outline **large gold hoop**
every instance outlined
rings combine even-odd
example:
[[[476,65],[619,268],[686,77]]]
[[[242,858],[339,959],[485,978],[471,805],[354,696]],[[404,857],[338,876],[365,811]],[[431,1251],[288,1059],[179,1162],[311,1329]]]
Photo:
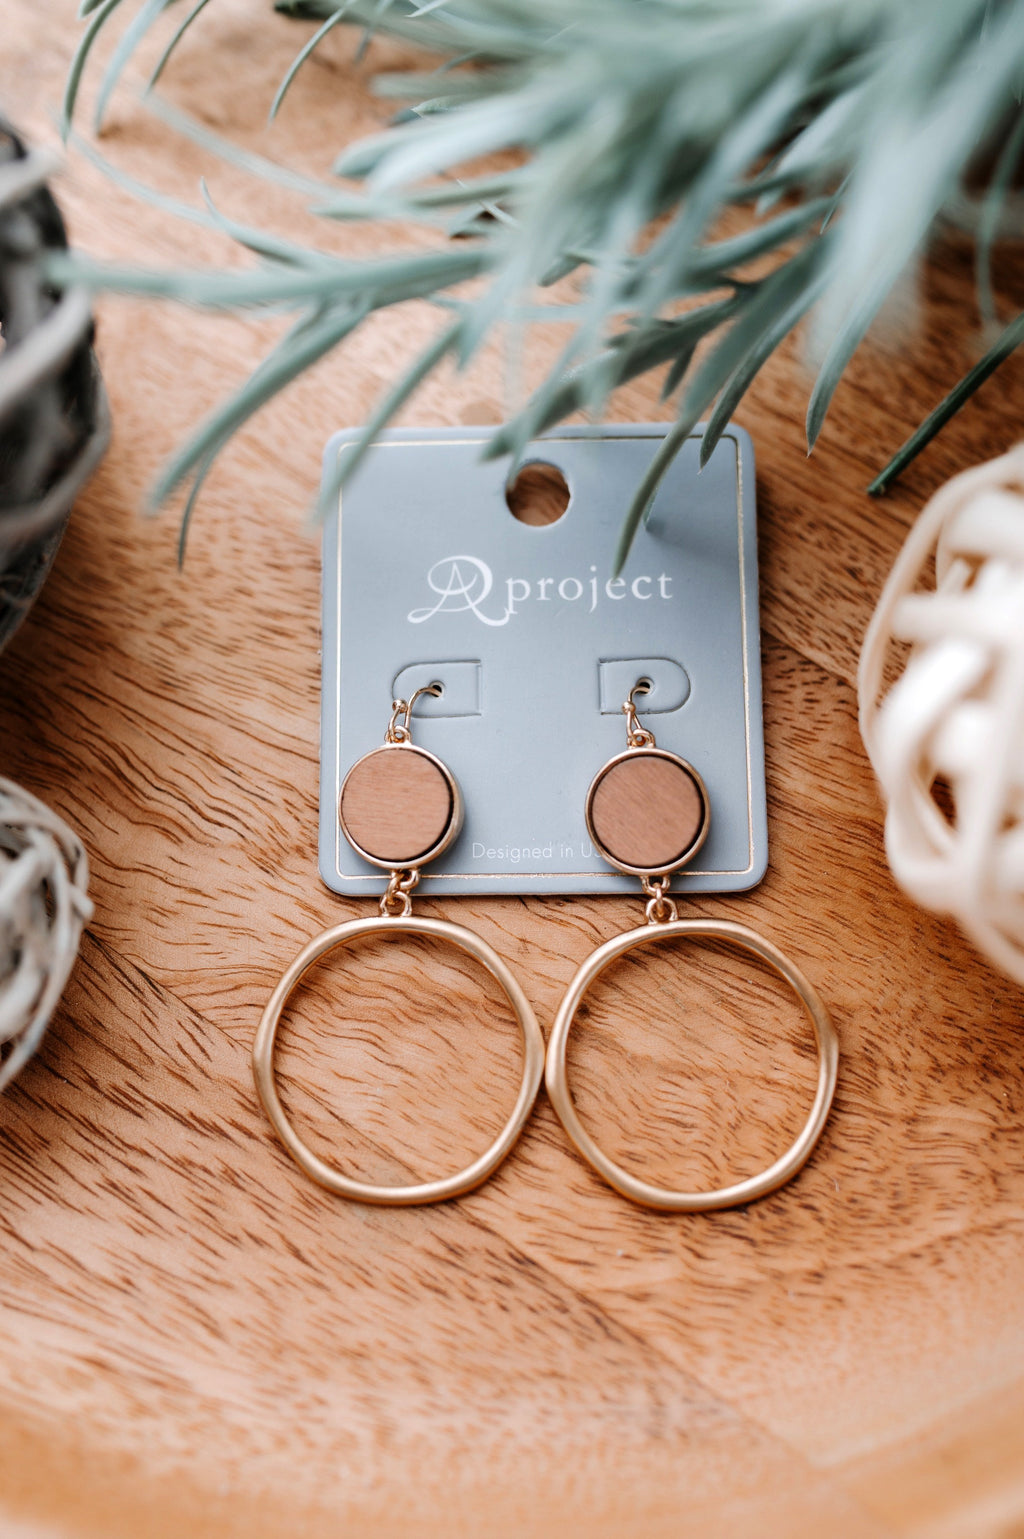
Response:
[[[323,932],[303,949],[279,981],[262,1016],[253,1047],[252,1060],[257,1091],[278,1136],[300,1167],[314,1180],[331,1191],[353,1200],[384,1206],[411,1206],[438,1202],[470,1192],[490,1176],[514,1146],[536,1099],[544,1066],[544,1039],[529,1002],[504,962],[479,936],[460,926],[426,917],[376,917],[348,922]],[[307,970],[329,950],[375,934],[395,937],[406,934],[429,936],[449,942],[475,958],[502,987],[514,1011],[523,1038],[525,1059],[519,1095],[510,1117],[490,1147],[467,1168],[451,1176],[407,1186],[380,1186],[352,1179],[319,1158],[299,1137],[286,1116],[277,1089],[273,1059],[277,1029],[285,1004]]]
[[[838,1065],[838,1045],[824,1004],[805,977],[772,943],[743,926],[725,921],[676,920],[665,923],[651,923],[613,938],[593,952],[576,973],[559,1008],[547,1050],[545,1077],[548,1094],[563,1127],[583,1158],[616,1190],[639,1204],[663,1211],[694,1212],[715,1210],[747,1203],[774,1191],[795,1176],[808,1159],[824,1127],[834,1095]],[[572,1021],[589,987],[614,960],[634,948],[676,938],[723,940],[760,957],[794,989],[811,1019],[819,1054],[819,1069],[815,1099],[805,1125],[791,1147],[764,1172],[724,1188],[702,1193],[680,1192],[652,1185],[630,1174],[601,1151],[583,1127],[576,1112],[567,1080],[566,1049]]]

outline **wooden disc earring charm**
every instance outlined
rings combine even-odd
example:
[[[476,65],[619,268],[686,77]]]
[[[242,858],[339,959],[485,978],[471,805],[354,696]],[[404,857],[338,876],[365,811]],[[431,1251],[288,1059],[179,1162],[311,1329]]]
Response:
[[[591,840],[603,858],[620,871],[641,877],[673,873],[693,858],[707,838],[710,813],[708,795],[700,775],[686,760],[657,746],[653,734],[638,723],[634,696],[650,689],[646,680],[638,681],[623,708],[627,718],[627,749],[609,760],[595,775],[586,797],[585,816]]]
[[[339,796],[339,818],[345,838],[366,861],[385,870],[417,868],[443,853],[459,834],[463,819],[463,802],[457,781],[443,761],[411,741],[410,719],[413,707],[420,694],[439,694],[439,686],[433,685],[417,691],[409,702],[395,701],[384,745],[361,757],[349,770]]]

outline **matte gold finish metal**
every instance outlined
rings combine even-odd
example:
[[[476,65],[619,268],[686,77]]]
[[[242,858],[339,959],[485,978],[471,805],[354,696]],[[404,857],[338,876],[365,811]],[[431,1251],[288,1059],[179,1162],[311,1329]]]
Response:
[[[626,717],[628,747],[655,746],[654,733],[640,725],[635,700],[635,696],[649,694],[652,682],[646,678],[641,678],[635,683],[621,709]]]
[[[405,912],[395,917],[382,916],[347,922],[323,932],[301,951],[279,981],[262,1016],[253,1048],[252,1061],[257,1091],[278,1136],[299,1166],[314,1180],[331,1191],[349,1199],[382,1206],[409,1206],[433,1203],[463,1195],[480,1185],[497,1169],[516,1142],[535,1102],[544,1068],[544,1039],[527,998],[506,965],[486,942],[469,930],[444,921],[410,916]],[[296,1133],[285,1112],[278,1093],[274,1065],[274,1047],[280,1019],[288,999],[308,969],[328,951],[371,936],[399,937],[408,934],[426,936],[449,942],[476,959],[502,987],[512,1007],[524,1041],[524,1065],[519,1094],[511,1114],[491,1146],[464,1170],[443,1178],[404,1186],[381,1186],[349,1178],[315,1154]],[[395,873],[397,891],[408,901],[408,889],[402,889],[402,878],[408,879],[409,873]]]
[[[391,871],[388,885],[380,900],[379,909],[381,916],[406,918],[412,913],[411,893],[419,883],[420,873],[417,868],[404,870],[396,869]]]
[[[411,719],[416,702],[422,695],[429,695],[439,699],[443,694],[443,687],[438,681],[418,689],[412,694],[408,702],[402,699],[392,700],[392,713],[385,737],[385,742],[389,744],[403,743],[411,741]]]
[[[562,1125],[584,1159],[615,1189],[638,1204],[668,1212],[701,1212],[741,1205],[773,1192],[795,1176],[809,1157],[825,1125],[835,1091],[838,1066],[838,1044],[825,1007],[806,977],[772,943],[737,923],[668,919],[622,933],[595,950],[578,970],[558,1010],[547,1051],[545,1077],[548,1094]],[[629,1173],[601,1151],[582,1125],[574,1107],[567,1076],[566,1049],[572,1022],[589,988],[611,963],[633,949],[676,938],[722,940],[760,957],[792,987],[810,1016],[819,1052],[819,1072],[813,1105],[804,1127],[790,1148],[761,1174],[710,1192],[683,1192],[652,1185]],[[665,898],[666,881],[652,899],[648,911]]]
[[[641,879],[642,888],[649,899],[645,911],[648,924],[658,924],[677,921],[678,917],[677,905],[669,895],[670,877],[666,875],[652,879],[646,876]]]

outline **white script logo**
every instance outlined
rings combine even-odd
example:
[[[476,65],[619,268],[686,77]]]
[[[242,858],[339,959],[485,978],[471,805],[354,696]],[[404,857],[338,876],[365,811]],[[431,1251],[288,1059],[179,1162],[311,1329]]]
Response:
[[[503,626],[519,613],[522,606],[531,602],[556,602],[574,604],[588,595],[587,613],[591,613],[604,601],[618,602],[630,598],[643,602],[656,598],[669,601],[672,578],[663,572],[657,578],[642,574],[628,581],[620,577],[599,581],[596,565],[591,565],[586,580],[575,576],[531,578],[511,577],[505,581],[505,608],[502,614],[487,614],[483,607],[494,589],[494,575],[487,563],[472,555],[459,555],[444,558],[433,565],[427,574],[427,584],[438,599],[434,605],[411,610],[406,617],[411,624],[423,623],[437,614],[471,611],[481,623],[490,626]]]

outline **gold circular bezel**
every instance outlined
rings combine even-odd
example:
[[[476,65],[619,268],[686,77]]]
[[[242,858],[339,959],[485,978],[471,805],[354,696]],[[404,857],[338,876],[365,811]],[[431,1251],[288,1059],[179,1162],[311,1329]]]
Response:
[[[464,818],[464,803],[458,782],[448,766],[438,757],[418,745],[406,742],[380,744],[352,764],[346,774],[338,795],[338,816],[341,830],[353,850],[366,862],[378,869],[388,871],[396,869],[419,868],[438,857],[450,847],[461,831]],[[451,810],[448,825],[439,839],[423,853],[403,863],[380,859],[362,847],[349,831],[342,813],[342,806],[345,788],[349,778],[358,767],[379,754],[386,752],[399,752],[416,754],[427,760],[441,772],[451,794]]]
[[[706,840],[710,824],[710,804],[706,786],[701,776],[691,764],[680,756],[657,746],[630,747],[605,762],[591,781],[585,801],[585,819],[589,837],[599,853],[606,862],[623,873],[640,877],[667,875],[679,870],[696,855]],[[703,816],[699,830],[690,845],[674,863],[656,867],[640,867],[624,863],[611,854],[596,833],[592,818],[592,804],[598,785],[613,767],[639,755],[659,757],[681,767],[696,784],[703,805]]]

